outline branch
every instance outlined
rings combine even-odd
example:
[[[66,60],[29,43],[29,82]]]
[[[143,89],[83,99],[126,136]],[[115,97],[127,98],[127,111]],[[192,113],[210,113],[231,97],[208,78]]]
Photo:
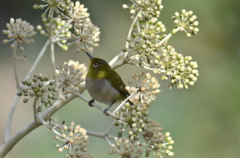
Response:
[[[13,116],[17,105],[18,99],[19,101],[19,96],[15,95],[14,99],[12,103],[10,111],[8,117],[6,125],[5,137],[4,140],[5,142],[8,141],[9,137],[10,139],[11,129],[12,122]]]
[[[11,131],[12,120],[14,115],[15,109],[16,109],[19,98],[19,96],[15,95],[14,99],[11,106],[7,121],[6,127],[5,138],[4,140],[7,141],[9,139]],[[26,76],[23,80],[27,80],[31,75],[35,69],[41,59],[46,51],[47,48],[49,44],[49,40],[48,40],[43,47],[35,61],[33,65],[29,71]]]
[[[50,25],[49,29],[50,35],[49,39],[50,41],[50,46],[51,60],[53,75],[54,80],[55,82],[55,86],[56,84],[56,77],[55,72],[56,74],[55,69],[55,58],[54,45],[53,38],[54,40],[53,34],[54,36],[53,23],[53,17],[54,11],[52,7],[51,6],[49,14],[50,18]]]
[[[68,99],[63,100],[59,100],[55,102],[53,106],[52,106],[42,113],[39,115],[45,120],[46,120],[46,116],[49,118],[50,117],[65,105],[69,102],[75,98],[76,98],[76,95],[71,94]]]
[[[18,41],[17,39],[14,43],[13,52],[13,64],[14,72],[15,80],[17,88],[19,88],[19,80],[17,72],[17,64],[16,66],[17,52]]]
[[[128,52],[127,51],[124,53],[123,51],[121,52],[110,61],[109,64],[111,66],[114,68],[116,68],[124,64],[125,62],[125,60],[127,56]],[[129,39],[130,39],[132,32],[133,29],[138,20],[138,16],[136,16],[133,21],[128,32],[127,39]],[[128,49],[129,45],[129,44],[128,40],[127,40],[125,46],[126,49]],[[120,60],[121,57],[125,57],[123,58]],[[118,61],[117,63],[116,65],[116,61]]]
[[[89,103],[90,100],[86,98],[86,97],[79,93],[77,96],[78,97],[82,99],[84,101],[88,103]],[[97,108],[98,109],[103,112],[105,109],[98,105],[99,104],[93,103],[92,102],[93,107]],[[115,115],[113,112],[112,112],[108,110],[107,113],[109,115],[113,117],[114,119]]]
[[[39,54],[33,65],[24,79],[25,81],[26,79],[27,81],[28,77],[29,79],[35,69],[37,65],[43,56],[46,51],[47,47],[49,46],[50,42],[48,39],[45,44]]]
[[[100,138],[104,138],[106,136],[104,135],[106,134],[97,132],[91,131],[87,131],[87,135],[92,136],[99,137]]]
[[[117,108],[113,111],[114,115],[126,102],[138,92],[138,89],[137,91],[128,96]]]
[[[36,128],[40,126],[41,125],[34,122],[36,121],[33,121],[31,122],[16,133],[9,139],[7,140],[9,141],[5,141],[3,145],[0,148],[0,157],[2,157],[2,158],[16,145],[19,140],[20,140],[29,133]]]
[[[160,46],[167,42],[173,34],[171,33],[169,33],[165,38],[161,40],[162,41],[158,43],[159,45]],[[180,28],[179,27],[175,29],[176,32],[179,31]]]
[[[139,20],[138,16],[136,16],[133,21],[130,27],[127,37],[127,39],[130,39],[132,32],[133,29],[135,25],[138,21]],[[126,43],[125,47],[127,50],[129,46],[129,42],[127,40]],[[127,52],[125,52],[124,56],[126,59],[127,53]],[[140,10],[139,12],[141,12]]]
[[[33,130],[43,124],[41,123],[36,123],[35,121],[31,121],[31,122],[16,133],[11,137],[9,139],[5,140],[4,144],[0,147],[0,157],[4,157],[17,143],[20,140],[29,133]],[[76,97],[75,95],[70,95],[68,99],[64,100],[59,100],[55,102],[53,106],[49,108],[38,116],[39,117],[43,118],[45,120],[50,117],[70,101]]]

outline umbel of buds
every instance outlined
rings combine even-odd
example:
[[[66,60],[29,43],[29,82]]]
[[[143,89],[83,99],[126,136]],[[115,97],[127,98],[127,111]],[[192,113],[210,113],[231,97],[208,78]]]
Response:
[[[87,67],[83,64],[79,64],[79,62],[77,61],[70,60],[70,61],[58,66],[56,66],[56,75],[58,87],[60,88],[64,95],[65,94],[74,94],[78,93],[83,89],[85,88],[85,79],[87,72]]]
[[[20,92],[17,93],[18,96],[23,96],[27,97],[27,96],[29,97],[22,100],[24,101],[22,102],[27,103],[30,98],[34,98],[38,100],[40,100],[39,107],[38,105],[37,109],[40,113],[42,110],[42,105],[45,105],[47,108],[53,105],[54,101],[58,98],[57,89],[55,86],[53,81],[49,81],[49,77],[41,74],[34,74],[32,81],[33,82],[29,81],[26,80],[22,81],[23,87],[22,87]]]
[[[56,134],[55,139],[58,140],[63,141],[64,143],[63,145],[57,144],[54,146],[59,149],[57,150],[60,152],[67,151],[66,157],[71,158],[78,157],[91,158],[91,156],[85,152],[87,152],[86,146],[88,145],[88,137],[85,129],[83,128],[79,125],[75,125],[74,121],[73,123],[72,121],[71,124],[69,126],[65,125],[62,126],[64,127],[58,127],[59,129],[59,133],[57,130],[53,129]]]
[[[34,42],[35,42],[35,40],[31,38],[37,33],[34,31],[34,27],[27,22],[22,20],[21,18],[16,19],[11,18],[9,23],[6,24],[7,30],[3,30],[3,33],[7,35],[8,39],[6,39],[2,42],[6,44],[12,41],[13,41],[13,45],[12,43],[11,48],[14,48],[16,43],[20,45],[20,49],[23,53],[24,49],[25,48],[21,45],[25,42],[26,44],[30,44]]]

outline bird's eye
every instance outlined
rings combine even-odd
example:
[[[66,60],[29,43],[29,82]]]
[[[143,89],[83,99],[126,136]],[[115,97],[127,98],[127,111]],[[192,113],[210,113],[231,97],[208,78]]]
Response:
[[[93,63],[93,67],[98,67],[98,63]]]

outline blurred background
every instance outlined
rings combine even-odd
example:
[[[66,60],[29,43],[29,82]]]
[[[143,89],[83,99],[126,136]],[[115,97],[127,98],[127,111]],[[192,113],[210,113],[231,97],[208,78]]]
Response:
[[[161,19],[169,32],[174,27],[171,18],[175,11],[181,11],[182,9],[191,10],[196,14],[200,23],[199,27],[200,31],[196,36],[189,38],[183,33],[179,33],[171,38],[170,44],[176,48],[177,52],[192,56],[194,60],[198,62],[200,75],[195,85],[188,90],[177,90],[175,87],[170,90],[168,87],[168,82],[161,82],[161,91],[157,101],[153,103],[150,110],[152,118],[161,123],[165,130],[170,132],[175,142],[174,147],[175,158],[238,158],[240,145],[240,60],[240,21],[239,17],[240,13],[240,1],[236,0],[214,0],[210,1],[206,0],[198,1],[200,0],[163,0],[164,9],[161,14]],[[131,23],[128,10],[123,10],[121,6],[129,1],[125,0],[118,1],[112,0],[80,0],[89,10],[91,18],[94,24],[100,27],[101,33],[100,47],[95,49],[94,55],[110,61],[124,46],[128,30]],[[40,158],[47,158],[64,157],[64,154],[57,153],[57,149],[53,148],[54,144],[62,142],[55,141],[53,133],[44,127],[40,127],[22,139],[8,154],[5,158],[29,158],[33,157]],[[10,107],[16,91],[12,65],[12,51],[8,45],[0,44],[0,112],[0,142],[3,143],[6,122]],[[59,122],[65,120],[68,125],[72,120],[91,131],[104,132],[112,120],[105,116],[99,111],[93,108],[89,108],[87,104],[76,98],[55,114]],[[0,30],[6,29],[5,24],[12,18],[21,18],[36,26],[42,22],[40,16],[43,10],[34,10],[33,5],[41,2],[30,0],[1,0],[0,11]],[[25,54],[29,57],[24,62],[18,61],[18,67],[20,79],[24,77],[29,70],[41,48],[47,39],[38,34],[35,37],[36,42],[27,47],[25,44]],[[16,132],[33,119],[31,104],[22,104],[22,98],[21,98],[14,117],[12,130],[12,134]],[[107,152],[111,149],[103,139],[95,138],[90,137],[89,152],[93,157],[100,158],[110,157]],[[63,51],[56,46],[56,63],[60,64],[70,59],[74,59],[87,64],[89,62],[86,56],[75,53],[75,49],[74,45],[69,51]],[[49,75],[51,74],[50,59],[49,53],[46,53],[44,57],[36,71]],[[123,78],[126,84],[129,79],[130,81],[132,72],[140,72],[134,67],[128,68],[124,66],[116,70]],[[7,37],[0,32],[0,42]],[[90,97],[86,91],[83,95]]]

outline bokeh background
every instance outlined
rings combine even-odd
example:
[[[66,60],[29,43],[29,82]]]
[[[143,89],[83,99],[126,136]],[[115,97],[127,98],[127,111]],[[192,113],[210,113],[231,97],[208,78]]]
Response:
[[[175,141],[174,148],[175,158],[238,158],[240,146],[240,61],[240,1],[236,0],[214,0],[210,1],[206,0],[163,0],[164,9],[162,10],[161,19],[164,23],[169,31],[174,27],[171,18],[175,11],[180,11],[183,9],[192,10],[198,17],[200,31],[197,35],[190,38],[186,37],[184,33],[179,33],[170,39],[170,44],[174,46],[179,53],[192,56],[194,60],[198,62],[200,75],[195,85],[188,90],[178,90],[175,88],[169,89],[166,82],[161,82],[161,92],[157,100],[151,107],[151,117],[162,124],[165,130],[171,132],[172,136]],[[96,48],[94,55],[105,59],[109,61],[124,47],[125,41],[130,23],[128,10],[122,10],[121,5],[129,1],[125,0],[116,1],[112,0],[81,0],[89,10],[93,23],[101,28],[101,36],[100,47]],[[9,153],[5,158],[29,158],[33,157],[40,158],[47,158],[64,157],[64,155],[57,152],[57,149],[53,148],[54,144],[59,142],[55,141],[51,132],[44,127],[40,127],[28,135],[18,143]],[[0,129],[0,140],[1,144],[3,141],[6,122],[10,107],[16,91],[12,65],[12,51],[8,45],[0,44]],[[67,124],[73,121],[80,124],[87,129],[102,132],[106,129],[112,120],[103,115],[100,111],[90,108],[79,99],[75,99],[55,114],[59,121],[65,120]],[[40,1],[32,0],[1,0],[0,11],[0,30],[6,29],[5,25],[11,17],[20,18],[29,22],[35,26],[42,23],[40,16],[43,10],[34,10],[32,6]],[[24,54],[28,56],[27,60],[18,62],[18,66],[20,78],[23,78],[30,68],[44,43],[47,39],[38,34],[35,38],[37,42],[26,47]],[[32,108],[30,104],[22,104],[20,99],[14,118],[12,132],[14,133],[33,119],[32,112]],[[103,139],[102,139],[91,137],[88,150],[94,157],[99,158],[111,157],[106,153],[111,149]],[[69,59],[74,59],[89,64],[86,55],[76,54],[73,48],[66,52],[56,47],[56,63],[60,64]],[[51,74],[50,59],[49,52],[44,57],[36,71],[45,74]],[[131,73],[138,70],[134,67],[123,66],[117,70],[126,83],[131,79]],[[0,34],[0,41],[6,38],[1,32]],[[86,91],[84,95],[89,96]]]

